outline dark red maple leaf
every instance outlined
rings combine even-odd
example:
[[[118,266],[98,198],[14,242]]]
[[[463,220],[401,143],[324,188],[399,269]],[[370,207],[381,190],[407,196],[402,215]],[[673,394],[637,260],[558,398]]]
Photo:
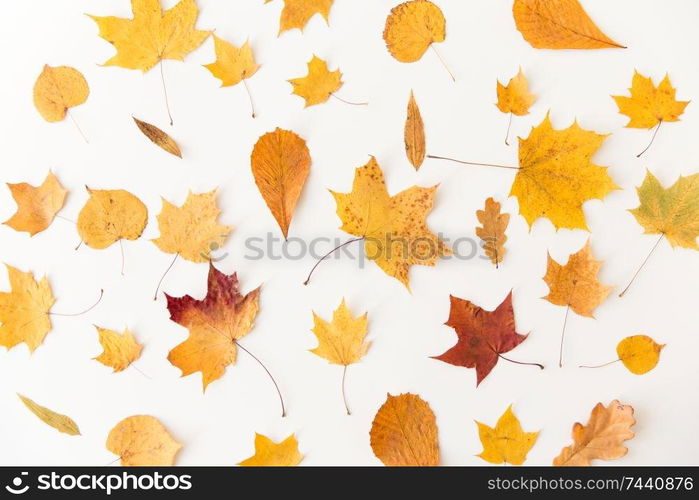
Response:
[[[458,337],[457,343],[444,353],[433,358],[453,365],[476,369],[478,386],[494,367],[502,353],[512,350],[527,338],[527,335],[521,335],[516,332],[512,299],[512,291],[494,311],[487,311],[469,301],[450,295],[451,306],[449,319],[445,324],[455,329]]]

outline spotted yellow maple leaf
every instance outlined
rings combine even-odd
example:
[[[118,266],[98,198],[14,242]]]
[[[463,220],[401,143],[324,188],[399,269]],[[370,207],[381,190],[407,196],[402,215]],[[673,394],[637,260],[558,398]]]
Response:
[[[239,48],[217,36],[213,35],[215,47],[216,61],[204,66],[217,78],[221,80],[221,87],[234,86],[242,81],[251,77],[257,72],[259,66],[255,61],[251,47],[247,41]]]
[[[251,457],[239,463],[240,466],[296,466],[302,461],[303,456],[298,449],[298,442],[294,434],[291,435],[279,443],[276,443],[262,434],[256,433],[255,438],[255,454]]]
[[[173,7],[163,12],[160,0],[131,0],[133,19],[110,16],[105,17],[89,15],[99,26],[99,35],[113,45],[118,52],[105,62],[104,66],[118,66],[129,69],[138,69],[146,72],[164,59],[183,60],[185,56],[200,46],[209,35],[210,31],[196,30],[195,26],[198,15],[196,0],[182,0]]]
[[[197,194],[189,192],[185,202],[180,208],[164,199],[162,209],[157,218],[161,236],[151,241],[164,252],[178,255],[187,260],[198,263],[209,262],[211,253],[221,247],[233,227],[218,224],[217,219],[221,211],[216,205],[216,189],[207,193]]]
[[[51,329],[51,322],[49,316],[49,312],[55,301],[50,285],[46,277],[37,282],[31,272],[23,272],[6,264],[11,292],[0,292],[0,344],[10,349],[21,343],[26,343],[31,353],[42,343]]]
[[[106,366],[113,368],[113,372],[119,372],[124,370],[133,362],[140,357],[143,347],[142,345],[138,343],[132,333],[128,329],[121,333],[96,326],[98,333],[99,340],[104,352],[94,359]]]
[[[494,428],[480,422],[476,422],[478,428],[480,440],[483,446],[483,451],[477,456],[490,463],[497,464],[508,463],[514,465],[520,465],[524,463],[527,455],[535,443],[539,432],[524,432],[518,419],[512,410],[510,405],[497,422]]]
[[[412,265],[434,266],[438,258],[451,253],[442,240],[429,231],[425,219],[433,205],[433,201],[437,186],[426,188],[414,186],[401,192],[394,196],[389,196],[386,188],[383,173],[374,157],[366,165],[355,170],[355,176],[351,193],[339,193],[331,191],[337,205],[337,214],[343,223],[341,229],[350,234],[357,236],[363,240],[367,258],[374,261],[387,274],[397,279],[409,289],[409,271]]]
[[[301,97],[305,100],[305,107],[307,107],[326,102],[342,85],[342,74],[339,69],[331,72],[328,68],[327,63],[323,60],[314,55],[308,65],[308,74],[304,77],[287,80],[293,85],[293,93]]]
[[[48,175],[40,186],[33,186],[27,183],[7,184],[14,199],[17,204],[17,212],[4,223],[15,230],[27,232],[32,236],[48,228],[53,221],[58,211],[63,207],[67,193],[55,175],[49,171]]]
[[[651,79],[635,71],[629,91],[632,96],[612,96],[619,108],[619,112],[629,117],[629,121],[625,126],[629,128],[638,128],[649,129],[657,125],[661,122],[674,122],[679,120],[689,102],[676,100],[676,90],[672,86],[667,74],[656,88]]]
[[[583,129],[576,122],[568,128],[561,130],[554,130],[548,114],[539,126],[532,128],[530,135],[525,139],[519,138],[519,168],[509,194],[518,198],[520,214],[525,218],[530,227],[540,217],[548,218],[556,228],[587,229],[583,208],[583,204],[589,199],[602,199],[613,190],[618,188],[608,174],[606,168],[592,163],[591,158],[600,147],[607,136]]]
[[[284,0],[284,7],[281,14],[279,33],[298,28],[302,31],[311,18],[317,14],[319,14],[328,22],[329,13],[334,1],[335,0]],[[265,0],[266,4],[273,0]]]

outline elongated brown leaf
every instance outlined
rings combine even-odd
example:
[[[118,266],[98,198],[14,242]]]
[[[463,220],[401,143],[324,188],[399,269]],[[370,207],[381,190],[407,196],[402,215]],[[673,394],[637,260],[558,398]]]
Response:
[[[411,92],[407,110],[407,116],[404,134],[406,153],[409,160],[417,171],[424,161],[426,148],[425,141],[424,125],[419,108],[415,99],[412,90]]]
[[[71,435],[79,435],[81,434],[78,426],[72,419],[65,415],[60,414],[53,411],[36,403],[32,400],[20,394],[17,394],[20,399],[29,410],[45,423],[61,432]]]
[[[132,117],[134,121],[142,133],[155,144],[167,152],[180,158],[182,158],[181,152],[176,142],[166,133],[157,127],[134,117]]]
[[[477,210],[476,215],[482,226],[476,228],[476,234],[484,243],[483,248],[493,264],[498,267],[506,252],[504,245],[507,240],[505,232],[509,223],[509,214],[505,214],[501,213],[501,205],[491,197],[485,201],[485,210]]]

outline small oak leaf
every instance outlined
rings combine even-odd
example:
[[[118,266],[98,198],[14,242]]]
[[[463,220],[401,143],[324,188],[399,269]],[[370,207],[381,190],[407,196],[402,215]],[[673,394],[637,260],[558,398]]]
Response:
[[[502,261],[506,253],[504,246],[507,240],[505,233],[509,223],[509,214],[505,213],[501,213],[501,204],[490,197],[485,201],[485,210],[477,210],[476,215],[482,226],[476,228],[476,234],[483,242],[483,248],[493,264],[497,267]]]

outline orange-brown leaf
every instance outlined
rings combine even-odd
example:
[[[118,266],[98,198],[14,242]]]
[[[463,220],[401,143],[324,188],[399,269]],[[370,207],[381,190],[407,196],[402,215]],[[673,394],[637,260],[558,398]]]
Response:
[[[176,142],[169,135],[159,128],[153,125],[133,117],[132,117],[140,131],[151,141],[159,147],[169,153],[182,159],[182,157],[180,149]]]
[[[483,248],[493,264],[497,267],[503,259],[506,252],[504,246],[507,240],[505,233],[509,223],[509,214],[505,213],[501,213],[501,204],[490,197],[485,201],[485,210],[477,210],[476,215],[482,226],[476,228],[476,234],[483,242]]]
[[[424,161],[426,152],[424,125],[420,111],[412,91],[411,92],[407,110],[407,117],[405,125],[404,134],[406,153],[409,160],[417,171]]]
[[[17,231],[26,231],[32,236],[48,228],[53,221],[58,211],[63,207],[67,193],[54,174],[50,172],[40,186],[33,186],[27,183],[7,184],[17,205],[17,212],[4,223]]]

